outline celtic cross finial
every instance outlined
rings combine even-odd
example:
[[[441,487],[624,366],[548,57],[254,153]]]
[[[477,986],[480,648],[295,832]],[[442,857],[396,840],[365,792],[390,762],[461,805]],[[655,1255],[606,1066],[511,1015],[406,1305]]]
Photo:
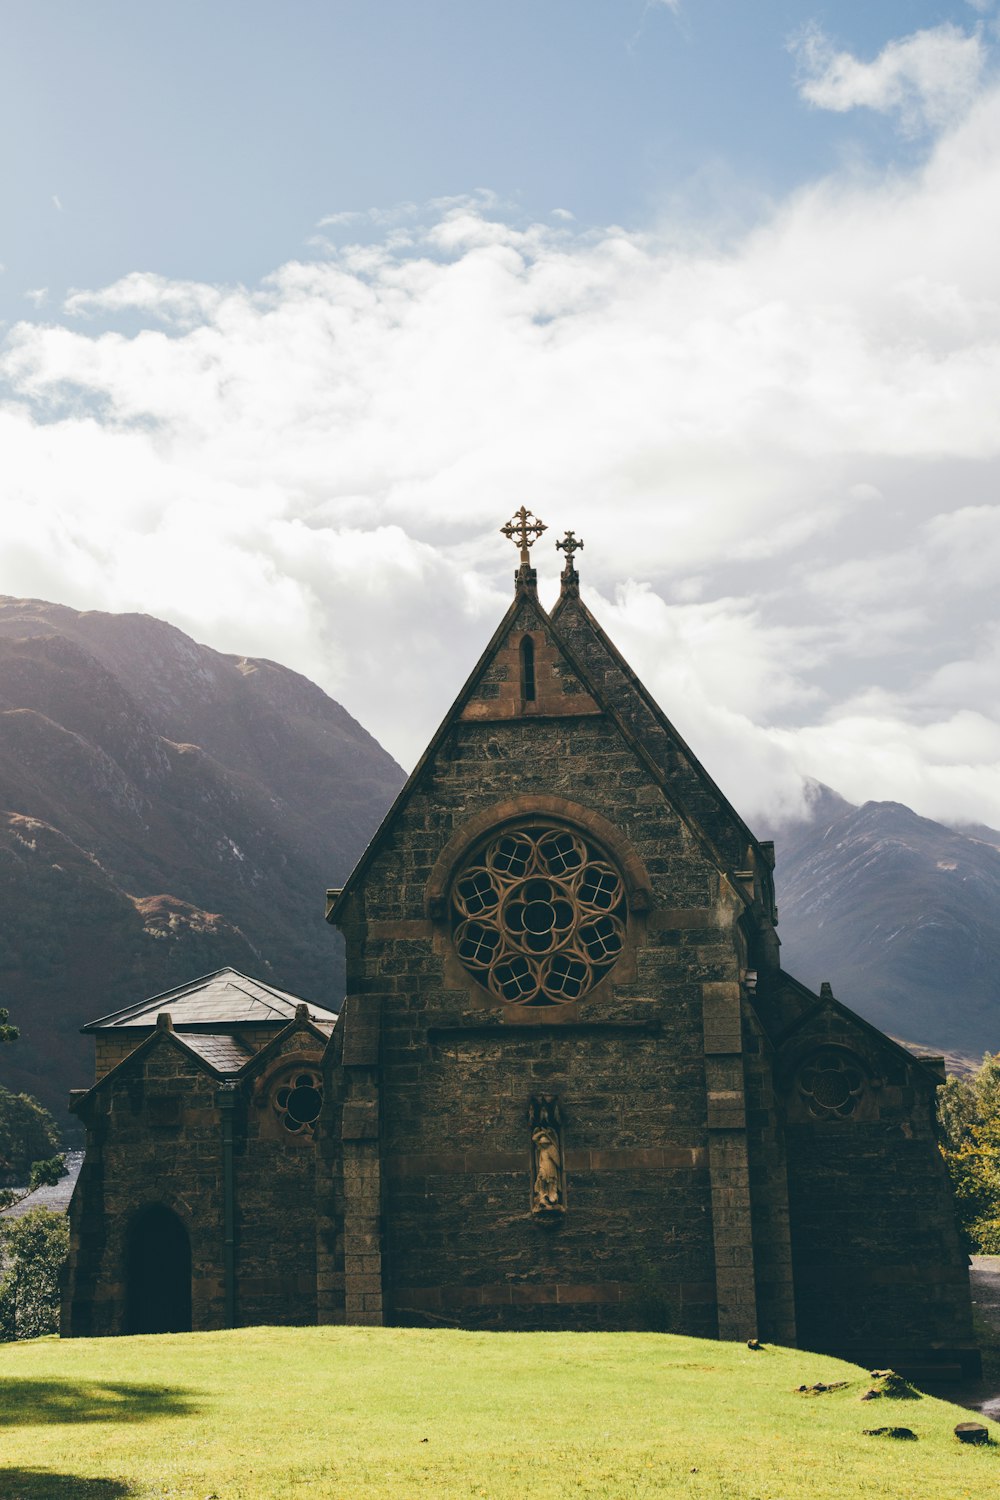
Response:
[[[500,528],[501,533],[520,547],[520,562],[524,567],[530,564],[529,549],[537,538],[547,529],[546,525],[535,517],[522,505],[509,522]]]
[[[585,546],[583,540],[577,538],[574,531],[566,530],[564,540],[555,542],[556,548],[565,553],[565,563],[561,577],[561,586],[564,593],[574,593],[578,590],[579,578],[575,565],[574,554]]]

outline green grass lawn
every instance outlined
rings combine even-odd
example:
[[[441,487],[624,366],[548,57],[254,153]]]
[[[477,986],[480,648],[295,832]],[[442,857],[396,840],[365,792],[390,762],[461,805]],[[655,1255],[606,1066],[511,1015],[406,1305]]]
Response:
[[[1000,1494],[1000,1446],[973,1448],[958,1444],[952,1428],[971,1414],[935,1399],[859,1401],[870,1380],[856,1367],[791,1349],[763,1349],[654,1334],[479,1334],[447,1331],[259,1328],[221,1333],[60,1342],[56,1338],[0,1347],[0,1496],[8,1500],[108,1500],[170,1496],[182,1500],[365,1500],[369,1497],[523,1500],[527,1497],[691,1497],[695,1500],[841,1500],[853,1496],[947,1500]],[[874,1426],[910,1426],[917,1442],[862,1435]],[[799,1395],[797,1385],[848,1380],[846,1388],[820,1395]]]

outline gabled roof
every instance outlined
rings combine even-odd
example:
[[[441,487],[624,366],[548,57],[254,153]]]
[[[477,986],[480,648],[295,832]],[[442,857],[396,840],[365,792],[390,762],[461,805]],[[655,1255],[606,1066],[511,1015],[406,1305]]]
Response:
[[[756,838],[581,599],[575,589],[563,590],[551,613],[551,620],[582,662],[596,685],[614,703],[615,709],[663,772],[671,800],[676,799],[718,849],[723,864],[732,869],[742,867],[749,845],[758,845]]]
[[[243,1069],[243,1077],[249,1079],[266,1071],[275,1057],[281,1055],[283,1047],[291,1035],[298,1033],[312,1037],[318,1045],[318,1050],[325,1053],[330,1043],[331,1031],[326,1025],[318,1025],[306,1018],[294,1017],[290,1023],[272,1036],[265,1045],[253,1054]]]
[[[747,844],[757,842],[685,745],[588,612],[586,616],[603,645],[626,674],[641,699],[644,713],[655,715],[660,733],[671,737],[726,813],[736,822],[743,847],[737,852],[722,849],[676,789],[666,765],[651,749],[636,724],[620,711],[617,701],[556,624],[559,605],[550,617],[540,604],[533,587],[518,580],[515,597],[455,701],[341,891],[335,896],[327,913],[327,920],[336,923],[349,895],[356,889],[406,806],[450,729],[460,718],[508,633],[520,618],[519,628],[524,628],[524,615],[535,616],[538,628],[549,635],[567,665],[592,700],[595,709],[612,721],[639,759],[661,785],[669,801],[697,841],[723,869],[732,871],[742,866]],[[746,896],[737,881],[733,888],[744,901]]]
[[[123,1075],[127,1075],[143,1059],[158,1047],[169,1046],[191,1059],[204,1072],[219,1079],[228,1081],[235,1077],[237,1070],[229,1065],[229,1061],[217,1064],[191,1043],[198,1039],[190,1034],[180,1035],[167,1023],[157,1025],[135,1048],[104,1074],[88,1090],[70,1091],[70,1112],[79,1113],[94,1098],[105,1091]],[[253,1054],[248,1052],[243,1058],[242,1067],[252,1060]]]
[[[927,1076],[935,1084],[941,1081],[937,1076],[932,1059],[915,1053],[900,1043],[838,999],[830,992],[817,995],[785,970],[779,970],[775,982],[791,989],[803,1007],[799,1015],[789,1023],[773,1032],[770,1039],[777,1050],[808,1029],[811,1023],[825,1011],[831,1011],[843,1017],[879,1046]]]
[[[154,1027],[160,1013],[169,1013],[176,1029],[192,1027],[207,1028],[219,1025],[284,1025],[294,1018],[297,1005],[304,1003],[300,998],[226,967],[215,972],[91,1022],[81,1029],[85,1033],[117,1028]],[[317,1022],[335,1023],[337,1013],[308,1001],[310,1017]]]
[[[185,1033],[183,1039],[189,1048],[200,1056],[218,1072],[226,1074],[236,1074],[243,1068],[254,1054],[252,1049],[244,1045],[236,1038],[227,1034],[218,1034],[199,1032]]]

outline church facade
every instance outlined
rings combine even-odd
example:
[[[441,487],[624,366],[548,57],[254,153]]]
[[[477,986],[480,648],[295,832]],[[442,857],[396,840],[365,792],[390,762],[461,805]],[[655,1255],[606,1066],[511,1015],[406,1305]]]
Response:
[[[975,1369],[968,1276],[934,1128],[941,1060],[913,1056],[822,990],[814,995],[780,968],[771,845],[755,839],[581,602],[573,534],[567,532],[560,599],[550,613],[539,604],[528,548],[542,527],[523,510],[505,530],[522,548],[513,602],[468,682],[344,889],[329,894],[329,916],[347,940],[347,995],[338,1017],[285,996],[268,1024],[251,1005],[241,1019],[211,995],[168,997],[98,1023],[99,1082],[74,1102],[88,1129],[87,1158],[71,1211],[72,1248],[63,1332],[111,1333],[158,1323],[206,1328],[260,1322],[337,1322],[505,1329],[663,1328],[704,1337],[764,1339],[905,1369]]]

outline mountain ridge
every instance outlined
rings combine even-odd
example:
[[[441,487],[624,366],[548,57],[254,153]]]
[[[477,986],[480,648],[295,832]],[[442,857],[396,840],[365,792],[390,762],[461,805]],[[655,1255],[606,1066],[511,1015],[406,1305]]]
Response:
[[[23,1038],[3,1059],[6,1081],[59,1110],[69,1084],[87,1084],[93,1064],[76,1028],[97,1015],[230,962],[321,1003],[339,999],[344,969],[338,939],[322,919],[325,888],[345,879],[402,781],[404,772],[350,714],[308,679],[267,659],[221,654],[151,616],[81,612],[35,600],[0,599],[0,880],[5,911],[0,943],[0,983]]]
[[[268,659],[216,652],[149,614],[116,615],[0,596],[0,999],[22,1029],[22,1041],[3,1052],[4,1081],[61,1111],[67,1087],[88,1083],[92,1061],[77,1028],[85,1022],[227,964],[336,1009],[344,979],[339,940],[323,920],[323,892],[347,877],[405,778],[401,769],[349,713],[307,678]],[[979,823],[951,829],[892,801],[854,805],[828,787],[813,783],[806,817],[773,828],[783,964],[812,989],[829,979],[839,999],[916,1050],[945,1052],[957,1068],[1000,1046],[1000,833]]]
[[[812,988],[829,979],[837,997],[890,1034],[914,1039],[919,1047],[971,1058],[1000,1048],[1000,845],[983,836],[994,832],[976,824],[977,836],[924,817],[900,803],[870,801],[856,807],[825,786],[816,787],[809,818],[776,830],[776,882],[783,964]]]

